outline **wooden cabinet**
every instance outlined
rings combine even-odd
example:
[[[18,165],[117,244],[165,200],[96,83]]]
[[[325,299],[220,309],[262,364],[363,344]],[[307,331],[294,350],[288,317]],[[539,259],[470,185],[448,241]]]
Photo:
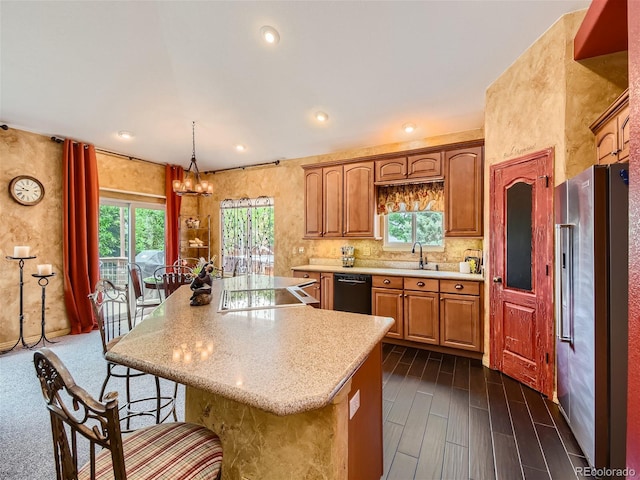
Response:
[[[596,164],[608,164],[628,161],[629,157],[629,111],[630,113],[628,89],[590,126],[595,136],[596,156]]]
[[[442,152],[432,152],[379,160],[375,161],[375,183],[381,183],[390,182],[401,180],[419,180],[421,179],[430,180],[442,178]]]
[[[316,308],[321,308],[322,302],[321,275],[319,272],[299,271],[293,271],[294,278],[312,279],[315,280],[315,283],[303,288],[304,291],[319,301],[320,303],[311,305]]]
[[[372,314],[393,318],[396,321],[385,337],[403,339],[404,337],[404,304],[403,277],[373,275],[372,278]]]
[[[423,344],[436,345],[477,352],[482,352],[482,320],[481,283],[474,281],[462,281],[427,279],[418,277],[374,276],[372,280],[372,314],[395,318],[395,324],[387,334],[387,338],[406,340]]]
[[[316,282],[302,289],[320,302],[312,305],[316,308],[319,308],[333,310],[333,273],[329,272],[295,271],[294,269],[293,274],[294,278],[312,279]]]
[[[483,348],[482,341],[480,282],[443,280],[440,283],[440,345],[460,349],[481,352]]]
[[[194,267],[198,262],[197,260],[202,257],[208,260],[210,257],[210,216],[179,216],[179,259]]]
[[[320,308],[329,310],[333,310],[334,302],[334,284],[333,286],[334,278],[333,273],[328,273],[324,272],[320,274]]]
[[[483,146],[468,148],[445,152],[445,237],[478,237],[483,235],[482,227],[483,153]]]
[[[332,165],[324,167],[305,168],[305,238],[331,238],[350,237],[369,238],[374,236],[374,210],[375,206],[374,191],[374,171],[373,161]]]

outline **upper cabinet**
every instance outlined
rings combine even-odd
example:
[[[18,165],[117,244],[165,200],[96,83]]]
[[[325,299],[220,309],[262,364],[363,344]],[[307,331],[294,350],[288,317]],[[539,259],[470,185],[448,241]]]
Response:
[[[305,238],[359,237],[364,238],[374,237],[374,166],[372,161],[364,162],[350,163],[305,169]]]
[[[442,152],[429,152],[431,153],[418,154],[385,159],[375,161],[375,184],[400,183],[407,180],[418,181],[422,179],[427,180],[432,180],[442,178]]]
[[[629,95],[627,89],[590,127],[595,136],[596,152],[596,164],[607,164],[628,161],[629,155]]]
[[[482,208],[483,168],[483,147],[479,146],[464,149],[445,151],[445,237],[482,237],[482,219],[483,215]]]

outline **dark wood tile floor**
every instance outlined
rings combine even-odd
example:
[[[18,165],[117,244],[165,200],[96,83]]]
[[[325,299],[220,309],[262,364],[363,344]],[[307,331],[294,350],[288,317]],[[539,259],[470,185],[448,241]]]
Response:
[[[576,479],[573,466],[587,466],[587,462],[556,405],[538,393],[502,374],[482,366],[481,361],[387,344],[383,345],[384,480],[474,479],[523,480],[554,479],[561,480]]]

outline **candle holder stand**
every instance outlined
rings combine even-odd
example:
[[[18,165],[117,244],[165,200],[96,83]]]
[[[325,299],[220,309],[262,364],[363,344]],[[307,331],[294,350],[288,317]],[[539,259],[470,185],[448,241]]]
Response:
[[[23,278],[23,269],[25,260],[34,259],[37,257],[35,256],[19,257],[7,256],[6,255],[6,259],[11,260],[17,260],[20,268],[19,285],[20,289],[19,290],[19,337],[15,344],[11,348],[6,350],[0,351],[0,355],[7,353],[11,351],[21,342],[23,348],[30,348],[26,342],[24,338],[23,323],[24,323],[23,300],[23,287],[24,283]]]
[[[36,346],[42,341],[44,347],[46,346],[46,342],[53,343],[58,343],[55,341],[53,341],[47,338],[45,332],[45,310],[46,290],[46,286],[48,285],[50,277],[55,276],[55,272],[47,275],[33,274],[31,275],[38,279],[38,283],[41,287],[42,291],[41,329],[41,335],[37,342],[36,342],[28,348],[32,348]]]

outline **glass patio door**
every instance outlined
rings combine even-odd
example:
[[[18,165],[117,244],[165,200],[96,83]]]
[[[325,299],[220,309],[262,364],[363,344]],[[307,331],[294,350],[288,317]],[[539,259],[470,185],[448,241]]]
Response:
[[[107,199],[101,199],[99,218],[99,248],[101,277],[109,280],[118,285],[128,285],[129,279],[127,264],[131,262],[139,263],[144,277],[153,275],[154,269],[164,264],[165,208],[161,205],[126,202]]]

